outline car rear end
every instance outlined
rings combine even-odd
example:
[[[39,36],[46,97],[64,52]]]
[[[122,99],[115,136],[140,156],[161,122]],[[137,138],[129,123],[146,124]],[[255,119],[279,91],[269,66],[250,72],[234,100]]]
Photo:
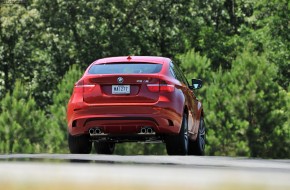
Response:
[[[182,120],[183,104],[184,98],[181,91],[178,87],[178,81],[170,77],[169,68],[169,59],[164,58],[132,57],[119,57],[119,58],[99,60],[90,65],[84,75],[75,85],[74,90],[68,105],[68,111],[67,116],[69,134],[75,136],[89,134],[92,141],[109,140],[116,142],[131,141],[162,140],[163,136],[167,134],[178,134]]]

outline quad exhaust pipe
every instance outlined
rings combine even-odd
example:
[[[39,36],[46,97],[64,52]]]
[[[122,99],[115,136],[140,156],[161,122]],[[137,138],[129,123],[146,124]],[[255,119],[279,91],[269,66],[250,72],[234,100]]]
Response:
[[[101,129],[99,128],[90,128],[89,130],[89,134],[92,136],[97,135],[102,133]]]
[[[154,130],[150,127],[142,127],[140,133],[143,134],[153,134],[154,132]]]
[[[101,135],[103,134],[102,130],[99,128],[90,128],[88,132],[89,132],[90,136],[94,136]],[[139,134],[153,134],[155,133],[153,129],[154,128],[148,127],[142,127]]]

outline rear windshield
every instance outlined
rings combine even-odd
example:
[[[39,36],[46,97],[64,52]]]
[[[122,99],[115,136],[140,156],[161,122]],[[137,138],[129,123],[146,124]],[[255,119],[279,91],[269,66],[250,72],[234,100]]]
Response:
[[[142,73],[147,74],[154,73],[158,73],[161,71],[162,65],[163,64],[144,63],[110,63],[108,64],[98,64],[94,65],[89,69],[88,73],[91,74],[131,74]]]

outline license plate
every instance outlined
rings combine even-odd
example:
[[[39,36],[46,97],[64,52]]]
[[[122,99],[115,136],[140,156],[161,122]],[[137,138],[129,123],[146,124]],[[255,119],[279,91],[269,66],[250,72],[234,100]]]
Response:
[[[112,85],[112,94],[130,94],[130,85]]]

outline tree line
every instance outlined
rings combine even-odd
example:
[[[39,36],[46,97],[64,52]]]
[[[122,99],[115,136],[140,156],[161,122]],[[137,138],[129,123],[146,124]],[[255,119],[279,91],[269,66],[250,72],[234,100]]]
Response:
[[[27,0],[18,2],[0,1],[0,153],[68,152],[66,136],[66,106],[74,84],[83,73],[85,68],[96,59],[109,56],[132,55],[158,55],[172,58],[185,73],[188,79],[202,78],[205,87],[195,92],[203,103],[207,130],[207,144],[206,151],[208,155],[244,156],[274,158],[290,158],[290,104],[289,81],[290,77],[289,48],[289,1],[261,0],[253,1],[241,0],[157,0],[153,2],[148,0],[100,0],[96,1],[74,0]],[[117,145],[116,154],[165,154],[164,144],[124,144]]]

